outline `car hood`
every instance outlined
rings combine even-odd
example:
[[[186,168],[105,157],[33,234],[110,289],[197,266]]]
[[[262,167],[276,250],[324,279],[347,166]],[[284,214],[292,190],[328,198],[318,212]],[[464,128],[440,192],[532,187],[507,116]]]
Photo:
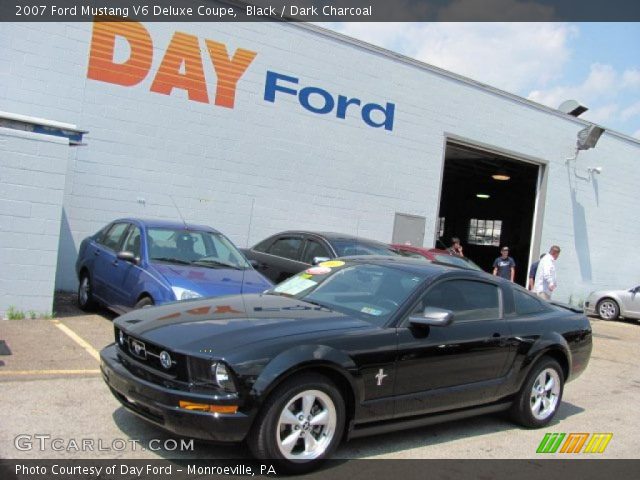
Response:
[[[171,286],[179,287],[194,291],[204,297],[208,297],[246,293],[255,293],[264,291],[272,286],[271,282],[264,278],[261,274],[250,268],[243,270],[239,270],[227,268],[210,268],[198,266],[170,264],[157,262],[150,265],[159,274],[164,277]]]
[[[367,327],[371,328],[371,324],[347,315],[296,299],[275,295],[238,295],[198,300],[177,302],[133,311],[116,319],[114,323],[128,334],[184,354],[211,354],[217,356],[251,343],[294,335]]]

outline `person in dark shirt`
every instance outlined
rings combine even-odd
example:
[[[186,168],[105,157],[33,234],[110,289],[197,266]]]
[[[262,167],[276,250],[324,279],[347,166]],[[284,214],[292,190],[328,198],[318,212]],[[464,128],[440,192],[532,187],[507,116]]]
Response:
[[[537,271],[539,263],[539,260],[532,264],[529,271],[528,280],[528,290],[533,291],[535,280],[535,278]],[[540,259],[542,259],[543,258],[545,254],[541,254]]]
[[[515,274],[515,261],[509,255],[509,249],[506,245],[501,248],[501,256],[497,258],[494,262],[493,267],[493,275],[502,277],[513,282]]]

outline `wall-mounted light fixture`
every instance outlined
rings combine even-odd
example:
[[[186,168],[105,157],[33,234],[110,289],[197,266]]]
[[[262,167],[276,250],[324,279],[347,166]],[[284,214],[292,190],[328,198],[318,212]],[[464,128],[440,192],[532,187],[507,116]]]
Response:
[[[602,167],[590,167],[586,170],[591,174],[601,174],[602,172]]]
[[[477,192],[476,197],[482,199],[486,199],[490,198],[490,194],[478,193]]]

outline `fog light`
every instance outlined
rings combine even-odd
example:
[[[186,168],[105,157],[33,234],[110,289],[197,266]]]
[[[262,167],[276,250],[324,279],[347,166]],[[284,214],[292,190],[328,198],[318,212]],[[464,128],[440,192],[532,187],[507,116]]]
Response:
[[[125,344],[125,338],[124,334],[122,330],[120,330],[119,333],[119,342],[121,346],[124,346]]]

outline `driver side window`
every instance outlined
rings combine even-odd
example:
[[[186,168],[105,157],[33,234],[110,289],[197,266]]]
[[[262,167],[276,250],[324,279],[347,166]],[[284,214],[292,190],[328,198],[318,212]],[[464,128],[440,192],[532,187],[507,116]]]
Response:
[[[437,284],[430,288],[412,311],[410,315],[421,315],[426,307],[434,307],[453,311],[455,321],[480,321],[500,318],[500,309],[499,290],[496,285],[480,281],[468,280],[449,280]]]

